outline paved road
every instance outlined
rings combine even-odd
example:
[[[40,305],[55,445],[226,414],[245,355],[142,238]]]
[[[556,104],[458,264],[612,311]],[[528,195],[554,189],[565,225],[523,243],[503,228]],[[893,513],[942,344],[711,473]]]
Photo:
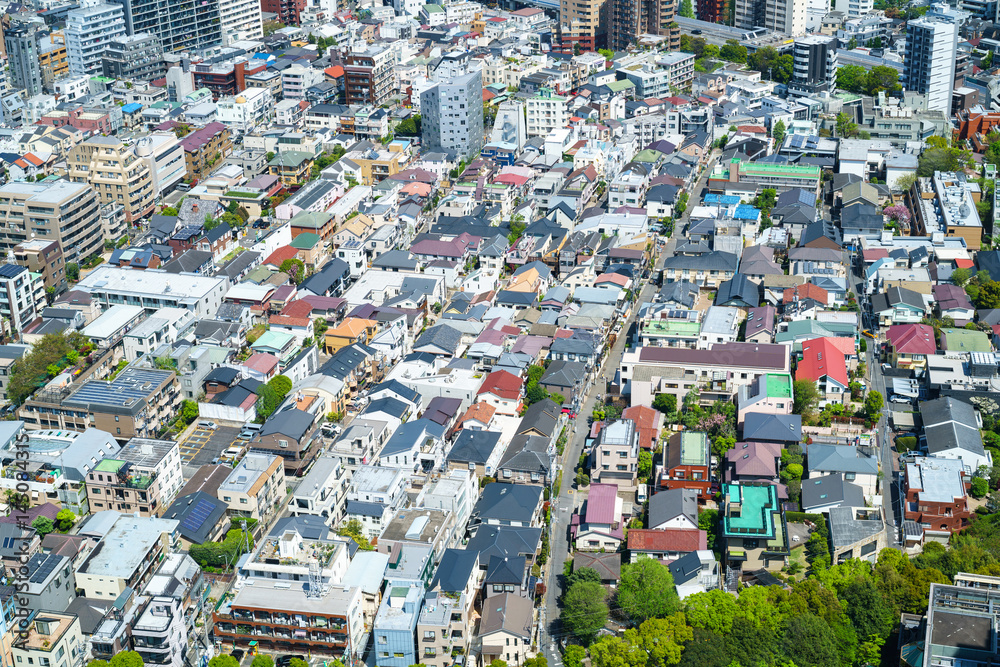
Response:
[[[865,357],[868,370],[869,390],[878,391],[883,397],[886,403],[875,429],[879,449],[880,467],[883,472],[882,485],[883,509],[885,521],[889,527],[890,546],[898,548],[902,518],[902,512],[899,476],[894,473],[894,459],[893,440],[888,421],[889,412],[887,401],[892,392],[886,390],[886,379],[882,372],[881,363],[879,356],[879,340],[867,339],[867,351]],[[863,320],[862,327],[878,336],[878,329],[869,312],[870,302],[864,290],[863,278],[857,266],[852,263],[850,253],[845,253],[845,261],[849,267],[851,285],[858,296]]]

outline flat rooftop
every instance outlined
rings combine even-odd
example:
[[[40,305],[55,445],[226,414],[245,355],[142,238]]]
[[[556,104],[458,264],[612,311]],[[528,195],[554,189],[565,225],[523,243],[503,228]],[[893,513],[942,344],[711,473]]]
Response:
[[[111,529],[97,545],[80,568],[79,572],[93,576],[103,576],[128,579],[140,565],[163,533],[173,533],[178,529],[179,521],[171,519],[162,519],[154,517],[136,517],[125,515],[120,515]]]
[[[768,373],[766,376],[766,385],[768,397],[775,398],[792,398],[792,382],[790,376],[781,374],[776,374]]]
[[[726,515],[724,519],[724,532],[731,535],[750,537],[757,536],[771,538],[775,533],[775,525],[774,512],[780,511],[777,495],[777,487],[772,484],[725,484],[724,491],[728,501]]]

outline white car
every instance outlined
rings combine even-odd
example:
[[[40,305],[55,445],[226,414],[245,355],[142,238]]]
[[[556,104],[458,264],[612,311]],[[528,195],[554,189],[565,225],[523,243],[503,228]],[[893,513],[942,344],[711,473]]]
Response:
[[[218,425],[213,421],[198,421],[198,428],[205,429],[214,430],[218,428]]]

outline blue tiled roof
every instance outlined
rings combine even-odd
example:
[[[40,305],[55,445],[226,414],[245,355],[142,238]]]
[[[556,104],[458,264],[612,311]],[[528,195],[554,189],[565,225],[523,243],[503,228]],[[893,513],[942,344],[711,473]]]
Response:
[[[735,195],[729,195],[709,194],[704,197],[703,204],[720,204],[727,206],[732,205],[736,205],[740,203],[740,197]]]
[[[139,103],[131,103],[125,104],[122,108],[122,113],[133,113],[138,111],[142,109],[142,105]]]
[[[758,218],[760,214],[759,210],[751,205],[741,204],[736,207],[733,218],[738,219],[753,220]]]

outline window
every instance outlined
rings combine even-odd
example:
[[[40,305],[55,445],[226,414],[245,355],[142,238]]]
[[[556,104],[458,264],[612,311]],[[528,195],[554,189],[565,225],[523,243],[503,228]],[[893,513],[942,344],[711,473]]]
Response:
[[[231,501],[231,497],[229,496],[224,496],[223,499],[225,502],[229,502]]]
[[[379,636],[378,639],[378,643],[381,644],[387,644],[387,636]]]
[[[243,504],[248,504],[248,499],[244,497],[240,499],[240,503]]]

